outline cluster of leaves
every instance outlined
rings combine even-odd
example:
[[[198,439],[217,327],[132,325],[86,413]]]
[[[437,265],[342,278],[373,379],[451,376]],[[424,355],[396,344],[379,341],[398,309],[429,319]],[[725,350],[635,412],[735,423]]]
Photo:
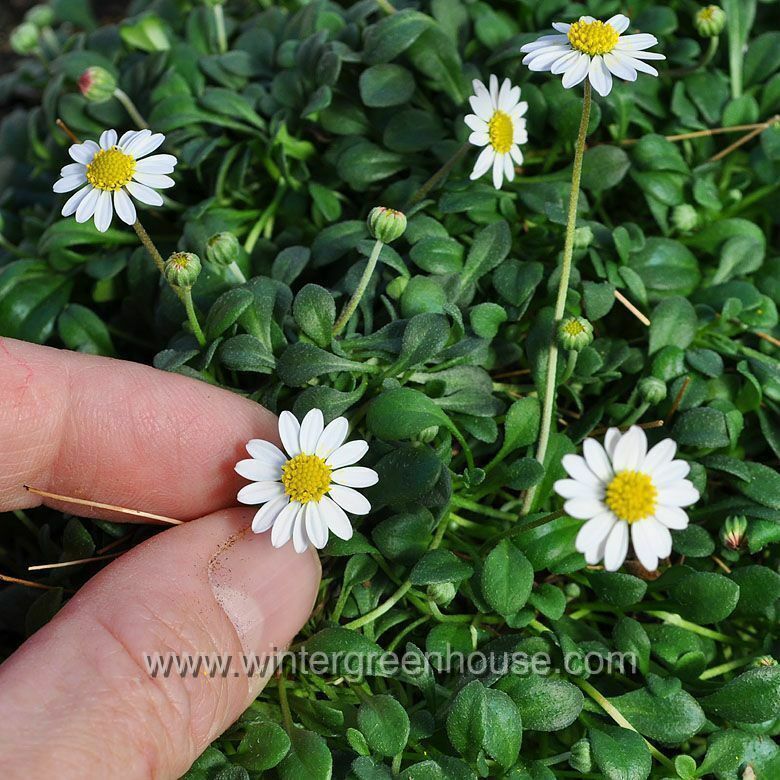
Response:
[[[597,339],[562,363],[558,422],[544,466],[533,460],[569,188],[571,150],[581,110],[580,94],[522,68],[520,47],[553,21],[590,13],[602,19],[625,9],[617,2],[422,0],[418,2],[228,2],[224,10],[229,50],[221,53],[213,5],[189,0],[137,0],[120,24],[97,28],[79,1],[59,0],[56,35],[0,82],[0,100],[12,108],[0,126],[0,334],[141,361],[239,391],[274,410],[322,408],[327,420],[344,413],[368,439],[380,484],[369,493],[374,509],[350,542],[333,542],[325,552],[320,605],[302,637],[307,650],[349,651],[367,660],[389,649],[419,658],[416,675],[378,670],[345,685],[336,666],[323,678],[305,674],[286,683],[294,727],[286,728],[274,686],[191,768],[189,780],[261,777],[466,779],[478,776],[644,778],[658,776],[737,778],[748,764],[762,777],[780,776],[780,667],[756,665],[758,658],[778,653],[780,477],[769,465],[780,457],[780,377],[777,354],[780,259],[774,255],[780,187],[780,129],[774,128],[718,160],[723,136],[663,137],[768,120],[780,109],[780,33],[771,28],[776,2],[726,2],[729,25],[713,61],[699,67],[706,46],[690,24],[694,2],[633,2],[635,27],[659,36],[672,76],[621,84],[594,104],[568,310],[593,322]],[[50,187],[67,156],[57,117],[82,138],[132,126],[121,102],[88,103],[76,89],[75,79],[92,64],[109,69],[180,162],[167,206],[141,215],[161,249],[204,252],[211,234],[231,230],[243,243],[238,265],[249,281],[239,283],[232,269],[206,264],[193,292],[208,343],[203,349],[185,328],[182,307],[127,228],[117,224],[105,234],[58,216],[61,200]],[[573,543],[581,522],[563,515],[551,490],[563,456],[603,426],[672,419],[649,436],[674,436],[703,497],[657,578],[629,563],[620,574],[588,569]],[[462,148],[471,79],[493,72],[512,77],[529,103],[526,165],[514,184],[497,193],[487,181],[471,182],[462,156],[446,178],[429,179]],[[0,564],[19,574],[30,560],[80,559],[126,531],[110,523],[87,523],[42,509],[1,525]],[[363,218],[373,204],[405,209],[410,221],[404,238],[382,249],[378,268],[345,334],[331,338],[336,312],[355,288],[372,249]],[[64,592],[0,591],[0,627],[7,652],[57,610]],[[449,650],[469,654],[547,653],[554,672],[447,672],[425,656]],[[585,658],[635,652],[638,668],[624,675],[592,672]],[[719,535],[728,516],[745,516],[749,527],[739,550],[725,547]],[[650,315],[649,330],[614,301],[617,289]],[[48,584],[74,587],[95,569],[51,574]],[[667,398],[644,398],[639,389],[645,376],[662,381]],[[522,493],[537,487],[531,514],[520,516]]]

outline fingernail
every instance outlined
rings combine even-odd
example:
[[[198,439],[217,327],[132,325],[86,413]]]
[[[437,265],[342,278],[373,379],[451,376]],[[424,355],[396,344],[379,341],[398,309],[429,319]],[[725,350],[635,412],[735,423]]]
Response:
[[[231,536],[216,552],[209,563],[209,580],[216,599],[235,627],[246,653],[270,654],[287,646],[307,620],[315,603],[321,572],[318,557],[313,553],[297,554],[290,543],[277,550],[271,545],[270,534],[255,534],[248,527]]]

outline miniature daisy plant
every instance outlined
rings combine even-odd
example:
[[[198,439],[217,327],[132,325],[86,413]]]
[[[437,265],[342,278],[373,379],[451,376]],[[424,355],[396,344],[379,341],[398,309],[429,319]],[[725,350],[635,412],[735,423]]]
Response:
[[[365,516],[371,509],[370,502],[354,488],[368,487],[377,483],[378,475],[373,469],[354,465],[368,453],[368,444],[363,440],[346,441],[349,427],[346,418],[338,417],[325,426],[322,411],[316,408],[309,411],[300,423],[291,412],[283,411],[279,419],[279,435],[284,451],[268,441],[251,439],[245,447],[251,457],[236,463],[235,472],[253,482],[240,490],[237,497],[242,504],[261,505],[252,522],[252,529],[256,534],[271,530],[272,545],[279,548],[291,540],[296,551],[302,554],[311,545],[319,550],[326,546],[330,532],[345,540],[352,538],[353,529],[346,512]]]
[[[593,565],[603,560],[606,570],[615,571],[622,565],[627,555],[630,536],[636,556],[647,571],[656,571],[659,560],[670,556],[672,547],[671,530],[682,530],[688,526],[689,518],[683,508],[694,504],[699,498],[699,492],[687,478],[691,467],[686,461],[675,459],[677,445],[671,438],[664,439],[649,450],[645,431],[634,425],[623,435],[616,427],[608,430],[603,445],[590,437],[583,442],[583,455],[566,455],[561,462],[570,478],[556,481],[554,490],[565,499],[564,510],[571,517],[587,520],[578,533],[575,544],[577,550],[585,555],[587,563]]]

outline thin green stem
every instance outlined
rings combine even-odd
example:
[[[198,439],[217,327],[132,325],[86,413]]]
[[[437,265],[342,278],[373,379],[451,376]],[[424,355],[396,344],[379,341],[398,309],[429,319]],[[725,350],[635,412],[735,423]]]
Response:
[[[123,106],[134,123],[141,129],[148,129],[148,124],[140,113],[131,99],[123,90],[117,87],[114,92],[114,97],[116,97]]]
[[[165,272],[165,262],[158,250],[139,220],[136,220],[133,227],[139,239],[148,252],[159,272],[164,278]]]
[[[553,326],[548,354],[548,360],[541,425],[536,460],[544,465],[551,430],[556,396],[556,382],[558,359],[558,350],[556,338],[557,325],[564,316],[569,286],[573,255],[578,203],[583,161],[592,100],[590,83],[585,81],[583,108],[576,145],[565,239],[558,292],[555,306]],[[532,507],[537,487],[533,486],[526,494],[522,511],[526,515]]]
[[[680,627],[697,634],[717,641],[732,644],[736,643],[735,639],[719,632],[706,628],[681,618],[678,614],[665,611],[664,610],[643,610],[648,614],[654,615],[666,623]]]
[[[247,281],[246,277],[241,269],[238,264],[234,260],[229,267],[229,269],[237,279],[239,283],[243,284]]]
[[[356,629],[373,622],[392,608],[408,591],[413,585],[407,580],[384,602],[371,611],[360,617],[345,624],[343,628]]]
[[[357,308],[368,286],[378,261],[383,245],[382,240],[377,240],[375,243],[365,269],[357,287],[354,293],[342,311],[339,317],[333,327],[332,333],[335,338],[345,327]]]
[[[465,143],[425,182],[421,186],[408,202],[404,210],[407,211],[414,205],[419,202],[440,182],[445,178],[460,160],[470,147],[470,143]]]
[[[290,734],[292,734],[294,727],[292,716],[287,696],[286,685],[285,679],[280,668],[277,678],[277,684],[280,708],[285,729]]]
[[[225,26],[224,11],[221,1],[213,5],[213,14],[216,28],[218,49],[220,54],[225,54],[228,50],[228,45]]]
[[[282,182],[277,187],[275,195],[268,207],[264,210],[247,237],[244,248],[249,255],[251,255],[257,242],[268,224],[272,224],[273,218],[284,194],[286,190],[286,185]]]
[[[196,315],[193,303],[191,288],[182,288],[182,298],[190,325],[195,336],[201,347],[206,346],[206,340]]]
[[[494,509],[492,507],[484,506],[475,501],[463,498],[456,495],[452,499],[452,503],[456,506],[475,513],[501,520],[514,521],[516,518],[516,514]]]
[[[619,710],[606,699],[601,693],[585,680],[580,678],[572,678],[573,681],[586,693],[620,726],[635,732],[637,731],[633,726],[622,714]],[[674,763],[658,750],[649,742],[643,738],[651,754],[661,763],[669,769],[674,770]]]
[[[700,680],[707,680],[712,678],[729,672],[746,665],[754,661],[755,657],[751,657],[747,658],[742,658],[710,668],[704,671],[699,677]]]

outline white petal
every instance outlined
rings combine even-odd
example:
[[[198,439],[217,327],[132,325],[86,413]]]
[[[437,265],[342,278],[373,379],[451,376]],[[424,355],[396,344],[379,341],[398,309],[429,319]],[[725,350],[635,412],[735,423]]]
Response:
[[[562,84],[564,88],[571,88],[579,84],[587,77],[590,64],[590,57],[584,53],[580,53],[579,57],[576,61],[565,73],[563,77]]]
[[[524,159],[523,154],[519,147],[515,143],[510,149],[510,154],[515,163],[519,166],[522,166]]]
[[[263,481],[249,484],[240,489],[236,499],[241,503],[251,505],[264,503],[279,497],[285,494],[283,485],[277,481]]]
[[[608,483],[613,479],[614,474],[610,460],[603,446],[597,440],[590,438],[586,438],[583,443],[583,455],[587,466],[592,473],[595,474],[602,483]]]
[[[102,191],[98,200],[95,211],[95,226],[99,232],[107,232],[113,218],[113,208],[112,193],[108,191]]]
[[[515,174],[514,166],[511,158],[510,154],[503,154],[504,171],[504,175],[509,182],[513,181]]]
[[[86,172],[86,165],[79,163],[74,162],[74,163],[67,164],[61,168],[60,175],[61,177],[72,176],[78,174],[84,175]]]
[[[553,487],[556,493],[565,499],[581,498],[600,499],[604,498],[604,491],[591,485],[578,481],[570,479],[560,479],[555,482]]]
[[[566,514],[573,518],[586,520],[597,516],[605,512],[607,508],[603,502],[596,498],[576,498],[567,500],[564,505],[564,510]]]
[[[479,131],[475,131],[469,135],[468,142],[473,145],[479,147],[486,146],[490,141],[488,132]]]
[[[622,57],[617,54],[611,52],[603,55],[605,64],[614,75],[631,83],[637,79],[637,72],[624,57]]]
[[[377,472],[370,468],[357,466],[351,466],[333,471],[331,475],[332,481],[340,485],[356,488],[360,488],[369,487],[377,483],[379,479]]]
[[[490,169],[494,162],[496,156],[495,151],[492,146],[487,146],[480,154],[477,159],[472,172],[470,176],[471,180],[475,180],[481,177]]]
[[[140,173],[157,174],[168,174],[173,171],[178,161],[175,156],[168,154],[160,154],[158,155],[153,155],[137,162],[135,170]]]
[[[143,203],[153,206],[159,206],[163,205],[163,199],[158,193],[142,184],[134,181],[127,182],[126,187],[130,194]]]
[[[555,46],[526,55],[523,61],[531,71],[537,72],[549,70],[553,64],[562,56],[572,50],[563,46]]]
[[[340,506],[347,511],[357,515],[364,515],[369,513],[371,509],[370,502],[361,494],[351,488],[333,484],[327,494]]]
[[[489,80],[489,90],[491,101],[492,106],[495,110],[498,106],[498,96],[499,88],[498,79],[495,74],[491,74]]]
[[[138,136],[143,133],[148,134],[152,132],[148,130],[143,131],[127,130],[119,139],[117,145],[120,149],[125,150],[128,145]]]
[[[68,148],[69,154],[71,158],[77,162],[85,165],[91,163],[95,155],[100,149],[100,148],[96,142],[90,140],[80,144],[75,144]]]
[[[308,549],[308,540],[305,529],[305,507],[302,507],[296,516],[293,525],[293,531],[292,538],[295,551],[300,554],[304,552]]]
[[[166,137],[160,133],[154,134],[147,130],[140,131],[138,135],[125,145],[124,150],[127,153],[138,159],[150,154],[162,145]]]
[[[509,114],[511,119],[516,123],[527,113],[528,109],[528,101],[520,101],[512,110]]]
[[[160,189],[165,189],[175,186],[175,181],[167,175],[161,174],[141,173],[136,171],[133,176],[133,180],[138,182],[151,188]]]
[[[607,430],[604,441],[604,447],[614,466],[614,455],[615,449],[622,436],[620,429],[613,427]]]
[[[521,52],[526,53],[532,53],[543,48],[548,48],[551,46],[569,46],[568,36],[565,34],[555,33],[545,35],[530,43],[526,44],[521,47]]]
[[[622,56],[630,56],[635,60],[655,60],[660,61],[666,59],[665,55],[658,52],[646,51],[629,51],[617,49],[616,48],[615,53]]]
[[[348,435],[349,425],[346,417],[338,417],[331,421],[324,429],[315,447],[315,454],[322,458],[328,459],[342,444]],[[369,446],[366,444],[366,452]]]
[[[698,501],[700,497],[699,491],[693,485],[689,480],[682,480],[681,481],[670,485],[659,488],[658,495],[658,504],[665,506],[673,506],[680,507],[692,505]]]
[[[562,463],[563,467],[570,477],[576,480],[592,486],[596,488],[603,488],[604,482],[601,480],[591,471],[583,457],[570,454],[563,456]]]
[[[658,40],[654,35],[645,33],[639,33],[620,37],[618,47],[623,50],[637,51],[646,49],[657,44]]]
[[[81,203],[87,195],[94,188],[88,184],[73,195],[70,198],[64,205],[62,211],[62,216],[68,217],[75,213]]]
[[[554,22],[552,25],[553,28],[559,32],[567,35],[570,29],[571,24],[567,23]]]
[[[487,122],[492,117],[493,109],[489,94],[486,89],[485,91],[469,97],[469,102],[472,109],[477,117]]]
[[[569,51],[562,55],[552,64],[550,72],[556,75],[566,72],[576,64],[580,58],[581,52],[575,51]]]
[[[56,193],[63,193],[70,192],[82,186],[87,181],[86,176],[82,173],[73,174],[65,176],[57,181],[53,186],[53,191]]]
[[[604,550],[604,563],[606,571],[616,571],[623,563],[627,554],[629,538],[628,524],[624,521],[618,521],[614,525],[607,538]]]
[[[281,511],[277,517],[273,525],[271,538],[273,546],[277,548],[281,547],[289,541],[292,535],[294,522],[298,514],[302,508],[301,504],[297,502],[290,502]]]
[[[106,150],[111,148],[117,144],[118,137],[116,131],[112,129],[103,132],[100,137],[99,144],[102,149]]]
[[[284,448],[291,459],[301,453],[299,437],[300,433],[300,425],[294,415],[288,411],[284,411],[280,414],[279,421],[279,434]]]
[[[681,530],[687,527],[689,523],[689,519],[687,513],[679,507],[658,505],[655,510],[655,516],[659,522],[668,528],[675,530]]]
[[[253,519],[251,527],[254,533],[262,533],[267,531],[272,527],[283,508],[289,504],[289,498],[286,494],[264,504],[256,513]]]
[[[301,451],[308,454],[314,453],[319,439],[324,430],[324,421],[322,411],[316,408],[312,408],[304,417],[300,427],[299,442]]]
[[[676,452],[677,446],[674,440],[667,438],[652,447],[648,452],[640,469],[645,473],[653,474],[656,469],[665,464],[671,462]]]
[[[644,461],[647,450],[647,440],[645,432],[637,426],[633,426],[621,438],[616,445],[612,459],[615,473],[626,470],[638,470]]]
[[[342,445],[335,450],[331,454],[325,461],[333,470],[344,466],[349,466],[360,461],[368,451],[369,447],[366,441],[362,440],[355,440]]]
[[[652,572],[657,570],[658,566],[658,558],[655,548],[655,544],[652,538],[652,528],[649,519],[639,521],[632,524],[631,529],[631,534],[634,551],[639,561],[646,570]]]
[[[661,523],[654,517],[650,517],[638,522],[648,524],[651,531],[651,536],[655,551],[659,559],[665,559],[671,554],[672,548],[672,541],[671,534],[668,528]]]
[[[246,450],[251,457],[262,463],[275,466],[281,470],[281,467],[288,459],[280,449],[268,441],[260,439],[253,439],[246,443]]]
[[[332,533],[342,540],[349,540],[353,534],[353,529],[348,517],[340,507],[332,500],[327,496],[323,496],[319,503],[319,508],[320,514],[323,519]]]
[[[119,217],[125,224],[132,225],[137,221],[137,215],[135,207],[130,197],[127,194],[124,189],[119,189],[114,194],[114,207]]]
[[[270,464],[253,458],[239,461],[235,466],[234,469],[238,474],[246,479],[258,482],[280,480],[282,475],[281,466],[274,464]]]
[[[609,94],[612,88],[612,76],[602,57],[598,55],[592,58],[589,69],[589,79],[591,84],[598,94],[605,97]]]
[[[628,64],[636,70],[653,76],[658,76],[658,71],[653,67],[642,61],[623,52],[617,52],[616,50],[615,54],[620,57],[622,61]]]
[[[75,214],[76,221],[83,224],[93,217],[101,192],[99,189],[91,188],[86,195],[80,202]]]
[[[587,562],[592,565],[603,559],[604,547],[609,534],[617,520],[613,513],[605,512],[590,519],[580,528],[575,541],[575,549],[579,552],[585,554]]]
[[[488,128],[488,123],[484,120],[474,114],[469,114],[464,117],[465,124],[474,132],[487,132]]]
[[[313,546],[318,549],[322,549],[326,546],[328,539],[328,527],[318,508],[318,503],[311,501],[305,505],[305,526],[307,535]]]
[[[504,155],[500,154],[496,154],[493,164],[492,180],[495,189],[501,189],[503,183],[504,167],[503,159]]]
[[[654,471],[652,475],[653,482],[659,489],[667,486],[671,486],[675,483],[686,478],[690,471],[690,464],[682,460],[674,460],[661,466]]]
[[[628,17],[622,14],[617,14],[607,20],[606,24],[611,25],[620,35],[630,26],[630,21]]]

